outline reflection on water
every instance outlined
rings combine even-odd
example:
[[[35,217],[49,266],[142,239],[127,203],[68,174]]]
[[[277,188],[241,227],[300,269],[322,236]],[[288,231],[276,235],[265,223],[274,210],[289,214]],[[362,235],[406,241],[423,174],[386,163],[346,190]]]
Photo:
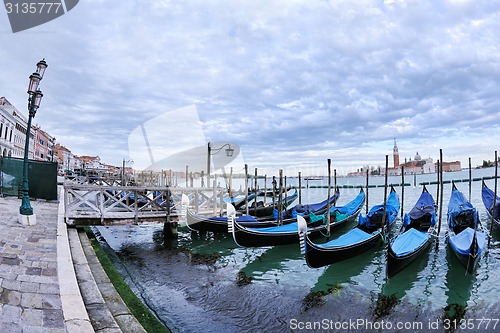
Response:
[[[181,229],[177,240],[164,244],[161,224],[98,228],[117,257],[119,268],[133,288],[169,327],[178,332],[219,331],[253,332],[258,331],[289,332],[289,319],[320,320],[334,316],[337,320],[349,318],[373,318],[373,296],[380,293],[389,296],[395,293],[400,303],[392,309],[398,319],[415,317],[414,308],[418,308],[436,318],[441,318],[444,309],[449,303],[467,306],[467,314],[482,316],[495,314],[499,317],[498,309],[500,265],[500,228],[494,227],[490,249],[481,259],[474,275],[466,275],[463,267],[446,246],[446,215],[442,219],[441,232],[431,247],[414,262],[388,281],[385,274],[386,246],[382,244],[356,257],[319,269],[310,269],[301,255],[298,244],[261,248],[240,248],[235,245],[231,234],[193,233]],[[313,310],[304,311],[300,304],[309,291],[324,291],[339,284],[342,288],[340,294],[327,296],[324,304]],[[471,203],[478,208],[483,223],[489,229],[490,224],[480,197],[480,182],[473,182]],[[405,187],[405,201],[401,208],[408,212],[421,193],[421,187]],[[326,197],[327,189],[303,190],[303,203],[316,202]],[[370,206],[383,200],[383,188],[373,188],[369,192]],[[358,189],[343,189],[338,204],[348,203],[358,193]],[[249,285],[237,287],[236,278],[240,271],[253,278]],[[452,185],[445,191],[443,199],[445,213]],[[193,259],[196,255],[215,255],[205,262]],[[435,180],[435,175],[426,175],[416,181]],[[339,179],[338,183],[351,183],[365,180]],[[430,193],[436,194],[436,185],[426,185]],[[467,184],[459,183],[457,187],[467,193]],[[467,178],[466,171],[455,176]],[[397,220],[394,229],[398,229],[401,221]],[[382,183],[380,177],[372,181]]]
[[[446,272],[445,284],[447,288],[446,294],[447,298],[447,304],[457,304],[461,306],[466,307],[471,295],[473,286],[476,279],[476,275],[467,274],[465,269],[451,249],[447,246],[446,253],[446,257],[449,264],[447,274]]]
[[[423,283],[419,285],[420,291],[428,295],[430,294],[428,290],[431,281],[426,279],[421,275],[419,275],[429,263],[430,251],[434,250],[434,246],[430,246],[427,250],[423,252],[420,256],[416,258],[414,262],[390,279],[387,279],[380,292],[386,296],[397,295],[395,296],[399,299],[403,298],[409,289],[410,290],[415,286],[417,281],[422,281]]]
[[[345,260],[331,265],[326,268],[315,284],[311,289],[313,291],[326,291],[339,284],[345,285],[346,284],[350,284],[357,285],[358,283],[352,278],[360,275],[362,271],[366,269],[369,264],[373,262],[375,255],[372,251],[368,251],[349,260]]]

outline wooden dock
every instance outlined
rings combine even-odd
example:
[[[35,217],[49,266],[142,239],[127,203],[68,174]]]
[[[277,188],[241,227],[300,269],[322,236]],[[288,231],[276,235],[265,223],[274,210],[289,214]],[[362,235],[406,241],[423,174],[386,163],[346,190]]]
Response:
[[[228,191],[224,188],[192,187],[187,188],[181,187],[136,186],[114,186],[90,184],[64,183],[64,192],[65,222],[69,225],[118,225],[135,224],[147,222],[166,223],[177,223],[179,216],[186,207],[182,207],[182,195],[185,194],[190,200],[192,209],[197,212],[204,211],[214,215],[222,211],[223,195]]]

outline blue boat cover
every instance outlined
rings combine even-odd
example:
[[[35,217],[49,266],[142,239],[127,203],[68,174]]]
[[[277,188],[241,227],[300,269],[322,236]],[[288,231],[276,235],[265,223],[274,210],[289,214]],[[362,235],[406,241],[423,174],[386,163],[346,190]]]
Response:
[[[391,191],[387,199],[386,204],[386,213],[387,215],[386,224],[390,224],[396,220],[400,206],[399,198],[395,191]],[[371,221],[373,220],[380,219],[384,212],[384,204],[376,205],[372,207],[367,215],[363,217],[360,213],[359,220],[359,225],[365,225],[372,228],[375,227],[381,227]]]
[[[457,227],[460,220],[464,219],[468,216],[472,222],[472,225],[469,225],[469,227],[473,227],[479,222],[478,214],[475,208],[464,196],[460,191],[454,188],[452,191],[448,207],[448,218],[447,222],[449,227],[453,228]]]
[[[296,218],[298,215],[303,216],[307,215],[312,212],[316,212],[327,207],[328,203],[327,198],[323,201],[318,203],[301,205],[303,204],[298,204],[291,208],[283,211],[283,219],[292,218]],[[341,194],[337,191],[330,197],[330,203],[332,204]],[[278,210],[274,209],[273,214],[274,218],[278,220]]]
[[[237,195],[239,196],[228,197],[224,197],[223,200],[226,203],[231,203],[233,204],[242,202],[247,197],[244,195]],[[255,193],[251,193],[249,194],[248,195],[248,199],[249,201],[253,199],[255,197]],[[220,203],[220,200],[217,200],[218,203]]]
[[[358,228],[355,228],[335,239],[330,241],[323,244],[316,244],[316,246],[326,248],[335,247],[339,247],[353,245],[360,243],[372,237],[375,234],[370,234]]]
[[[341,221],[351,215],[355,213],[363,203],[366,195],[364,191],[360,191],[358,195],[350,202],[343,206],[334,206],[330,208],[330,214],[335,216],[335,221]],[[311,222],[315,222],[323,219],[323,223],[326,223],[327,217],[327,212],[321,215],[317,215],[312,212],[309,214]]]
[[[237,216],[236,219],[237,222],[257,222],[257,221],[253,216],[247,215],[240,215],[242,216]],[[219,217],[213,216],[215,217],[209,217],[208,219],[215,221],[226,222],[228,221],[228,217],[226,216]],[[207,217],[199,215],[195,215],[199,218],[203,219],[207,219]]]
[[[484,185],[482,188],[482,200],[485,207],[490,213],[491,215],[493,205],[495,200],[494,201],[495,197],[494,191],[491,190],[491,189]],[[494,219],[499,219],[500,217],[500,198],[498,195],[496,198],[495,206],[496,206]]]
[[[428,240],[430,236],[426,232],[422,232],[417,230],[411,227],[409,230],[397,236],[391,245],[391,248],[396,255],[396,257],[400,257],[415,251],[420,247]]]
[[[458,234],[450,237],[449,240],[450,244],[454,250],[456,252],[463,255],[469,255],[470,249],[473,239],[474,233],[474,229],[468,227]],[[476,234],[478,246],[478,256],[482,253],[485,247],[486,243],[486,233],[479,231],[477,231]]]
[[[433,227],[436,223],[436,218],[435,203],[433,198],[431,194],[427,191],[423,191],[416,203],[409,213],[405,214],[403,224],[405,227],[411,224],[411,220],[417,220],[421,218],[426,215],[431,215],[430,223]]]
[[[295,234],[298,230],[298,224],[297,222],[293,222],[291,223],[290,223],[278,226],[259,228],[251,228],[249,227],[245,229],[250,230],[257,232],[268,233],[284,233],[295,232]]]

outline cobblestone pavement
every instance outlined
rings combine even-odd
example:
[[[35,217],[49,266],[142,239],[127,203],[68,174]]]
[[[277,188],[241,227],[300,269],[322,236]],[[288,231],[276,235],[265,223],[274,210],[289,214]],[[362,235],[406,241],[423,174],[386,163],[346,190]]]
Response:
[[[72,333],[92,333],[145,332],[142,326],[131,313],[117,292],[101,266],[87,238],[82,236],[81,241],[76,229],[68,229],[64,221],[64,207],[63,203],[31,200],[36,219],[30,218],[30,226],[19,223],[19,208],[22,201],[15,197],[0,197],[0,333],[36,333],[40,332],[53,333],[65,332]]]
[[[24,226],[18,223],[20,200],[16,198],[9,197],[0,199],[0,332],[27,332],[31,333],[42,332],[61,333],[66,331],[61,301],[57,270],[57,229],[58,203],[40,202],[32,201],[31,204],[37,217],[37,224]]]

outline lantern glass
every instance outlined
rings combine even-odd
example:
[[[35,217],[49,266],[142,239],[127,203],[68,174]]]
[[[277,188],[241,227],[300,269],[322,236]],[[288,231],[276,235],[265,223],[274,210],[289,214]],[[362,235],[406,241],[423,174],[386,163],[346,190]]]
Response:
[[[34,97],[35,98],[34,102],[34,106],[35,108],[39,108],[41,101],[41,100],[43,96],[42,92],[38,89],[35,94]]]
[[[40,79],[42,79],[45,71],[48,66],[44,59],[43,59],[37,63],[37,67],[36,74],[37,72],[40,76]]]
[[[39,74],[37,73],[33,73],[30,77],[29,76],[30,80],[28,91],[29,94],[34,94],[38,88],[41,78]]]

